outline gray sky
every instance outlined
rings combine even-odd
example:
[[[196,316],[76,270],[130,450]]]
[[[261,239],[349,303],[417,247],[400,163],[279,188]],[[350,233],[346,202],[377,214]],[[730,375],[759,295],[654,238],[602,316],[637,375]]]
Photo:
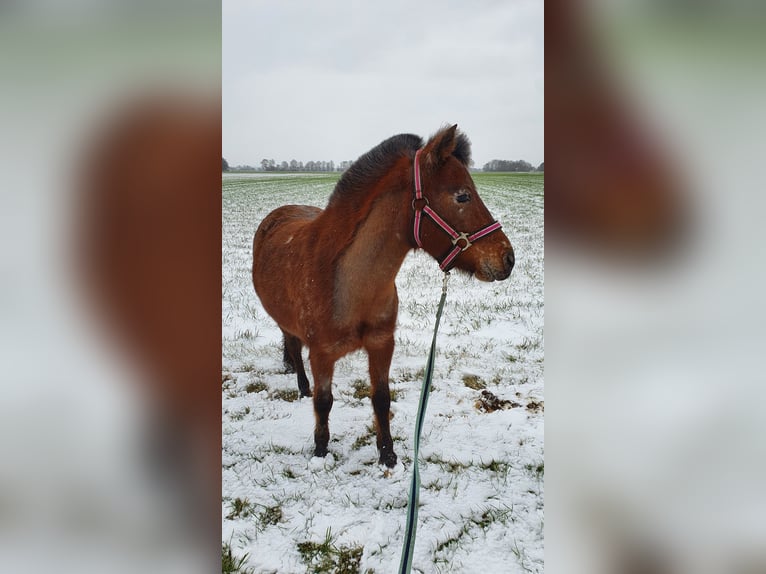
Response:
[[[352,160],[391,135],[407,132],[427,137],[445,123],[457,123],[473,142],[473,158],[478,167],[492,159],[524,159],[537,166],[543,159],[543,0],[418,1],[390,0],[367,1],[329,0],[315,2],[223,0],[223,155],[231,165],[258,165],[263,158],[281,160]]]

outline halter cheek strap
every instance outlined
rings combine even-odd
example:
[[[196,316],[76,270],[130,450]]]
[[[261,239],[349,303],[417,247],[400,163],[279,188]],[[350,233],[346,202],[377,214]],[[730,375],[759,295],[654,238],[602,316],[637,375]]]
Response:
[[[414,214],[413,234],[418,247],[423,248],[420,233],[421,222],[423,214],[427,215],[443,230],[451,237],[453,248],[439,263],[441,271],[448,271],[453,261],[461,252],[466,250],[477,240],[501,228],[501,224],[496,221],[469,235],[464,232],[458,232],[452,227],[430,207],[428,199],[423,196],[421,183],[419,158],[422,148],[415,153],[414,162],[414,185],[415,196],[412,203]]]

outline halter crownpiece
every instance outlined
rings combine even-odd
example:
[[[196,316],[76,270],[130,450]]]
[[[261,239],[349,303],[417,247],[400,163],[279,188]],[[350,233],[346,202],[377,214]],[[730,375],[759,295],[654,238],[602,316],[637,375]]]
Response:
[[[453,228],[430,207],[428,199],[423,196],[420,175],[419,156],[423,148],[416,150],[414,161],[414,186],[415,196],[412,202],[414,217],[413,234],[418,247],[423,248],[420,236],[420,228],[423,212],[427,215],[443,230],[451,237],[453,248],[439,263],[441,270],[446,272],[450,269],[453,261],[461,252],[466,250],[477,240],[484,237],[501,228],[501,224],[496,221],[469,235],[464,232],[458,232]]]

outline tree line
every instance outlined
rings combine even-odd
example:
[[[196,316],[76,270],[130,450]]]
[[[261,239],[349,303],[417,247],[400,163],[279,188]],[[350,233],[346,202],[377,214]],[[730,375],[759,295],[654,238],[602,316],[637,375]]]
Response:
[[[544,172],[544,162],[542,163],[536,168],[531,164],[524,160],[503,160],[495,159],[483,165],[482,170],[486,172],[531,172],[533,171]]]
[[[266,172],[323,172],[344,171],[354,162],[350,160],[342,161],[336,165],[333,161],[309,161],[305,163],[294,159],[289,162],[285,161],[277,162],[273,159],[263,159],[257,167],[242,165],[231,168],[226,159],[222,157],[222,171],[253,172],[259,171]],[[482,172],[523,172],[544,171],[544,161],[536,168],[524,160],[501,160],[495,159],[483,165]]]
[[[344,171],[353,163],[351,160],[343,161],[337,164],[333,161],[307,161],[309,162],[298,161],[294,159],[289,162],[285,161],[277,162],[273,159],[263,159],[258,166],[242,165],[231,167],[223,157],[223,171],[250,172],[325,172]]]

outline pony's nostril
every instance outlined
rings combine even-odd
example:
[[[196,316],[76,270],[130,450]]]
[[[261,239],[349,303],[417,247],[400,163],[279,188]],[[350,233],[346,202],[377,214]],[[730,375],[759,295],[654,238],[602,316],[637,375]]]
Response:
[[[515,264],[515,257],[513,251],[511,251],[506,254],[506,263],[509,271],[512,270]]]

